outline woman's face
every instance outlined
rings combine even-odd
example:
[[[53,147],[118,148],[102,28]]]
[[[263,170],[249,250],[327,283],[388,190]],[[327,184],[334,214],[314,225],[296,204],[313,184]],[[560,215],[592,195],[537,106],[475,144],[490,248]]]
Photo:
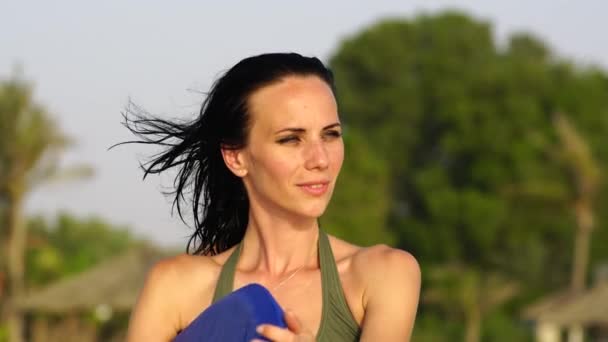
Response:
[[[318,217],[324,212],[331,197],[344,158],[344,149],[336,102],[331,88],[322,80],[315,76],[289,76],[280,81],[255,91],[248,100],[251,123],[247,145],[239,153],[246,172],[243,178],[252,208],[260,207],[278,214],[285,214],[306,217]]]

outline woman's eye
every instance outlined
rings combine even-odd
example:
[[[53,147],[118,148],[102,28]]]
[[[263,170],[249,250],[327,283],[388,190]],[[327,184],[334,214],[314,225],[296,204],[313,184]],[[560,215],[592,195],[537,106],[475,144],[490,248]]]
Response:
[[[329,137],[335,138],[343,136],[341,135],[343,134],[339,131],[333,130],[329,131],[327,131],[325,135]]]
[[[278,140],[276,141],[281,144],[282,144],[286,143],[299,141],[299,138],[295,136],[286,136],[288,137],[281,138]]]

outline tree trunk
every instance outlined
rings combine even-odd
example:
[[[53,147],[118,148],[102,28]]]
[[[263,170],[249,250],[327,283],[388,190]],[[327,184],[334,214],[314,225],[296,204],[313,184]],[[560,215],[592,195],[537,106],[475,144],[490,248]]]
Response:
[[[0,183],[0,322],[6,321],[6,315],[7,285],[7,270],[8,248],[7,236],[8,232],[6,214],[6,197]]]
[[[575,205],[575,212],[577,224],[573,260],[571,284],[571,292],[575,295],[583,292],[586,288],[586,281],[589,259],[591,234],[593,227],[593,215],[590,203],[580,198]],[[569,341],[576,342],[584,340],[584,330],[579,326],[570,326],[568,330]]]
[[[35,316],[34,320],[32,332],[32,342],[49,342],[50,337],[49,334],[49,321],[47,316],[40,315],[36,317]]]
[[[22,196],[16,191],[11,191],[8,196],[8,203],[6,215],[7,241],[7,259],[8,301],[6,309],[6,316],[9,335],[9,342],[23,342],[24,324],[23,315],[15,303],[16,299],[23,295],[25,286],[24,279],[25,269],[24,265],[26,234],[26,228],[23,221],[22,212]]]
[[[584,342],[584,329],[582,325],[578,324],[574,324],[569,327],[568,336],[568,342]]]
[[[472,305],[474,306],[467,309],[468,313],[466,318],[465,337],[465,342],[477,342],[481,341],[481,308],[477,305]]]
[[[589,261],[590,245],[590,241],[593,224],[593,218],[592,211],[588,202],[587,201],[579,200],[575,205],[575,213],[577,222],[572,269],[571,288],[572,292],[576,294],[585,290],[588,265]]]

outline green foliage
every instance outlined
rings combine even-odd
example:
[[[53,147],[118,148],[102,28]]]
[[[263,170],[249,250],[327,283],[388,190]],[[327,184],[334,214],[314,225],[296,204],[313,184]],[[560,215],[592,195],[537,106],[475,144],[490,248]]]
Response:
[[[14,77],[7,80],[0,80],[0,208],[1,214],[0,245],[4,248],[0,249],[0,287],[3,291],[0,295],[0,305],[4,308],[1,318],[13,323],[9,332],[10,340],[21,340],[21,327],[24,321],[23,314],[7,301],[11,298],[18,298],[23,296],[25,271],[24,266],[25,243],[27,232],[22,220],[23,204],[27,194],[39,183],[49,179],[57,170],[57,156],[67,145],[67,139],[57,127],[47,111],[33,99],[32,86],[18,77]]]
[[[0,342],[4,342],[8,341],[8,329],[4,324],[0,324]]]
[[[386,228],[386,220],[389,205],[386,193],[389,192],[387,167],[383,159],[377,157],[372,151],[364,138],[356,131],[352,131],[346,126],[344,138],[345,146],[347,155],[330,205],[327,211],[321,219],[321,225],[331,233],[357,244],[364,245],[379,243],[394,244],[394,238]]]
[[[446,12],[438,15],[382,21],[343,41],[330,62],[335,74],[342,117],[353,137],[362,141],[349,144],[365,146],[365,153],[359,152],[352,165],[345,165],[341,187],[348,189],[343,193],[368,204],[353,210],[344,205],[336,215],[350,215],[353,221],[337,221],[344,231],[360,231],[357,218],[366,217],[365,225],[388,232],[398,246],[412,252],[422,265],[424,289],[443,289],[424,272],[433,267],[457,264],[487,287],[474,304],[461,304],[461,312],[502,292],[506,284],[521,284],[518,296],[529,300],[541,293],[567,286],[570,273],[575,222],[571,204],[578,192],[572,183],[572,171],[563,164],[564,153],[553,122],[557,113],[564,114],[591,147],[590,152],[603,170],[608,162],[608,75],[598,68],[578,66],[558,58],[539,40],[528,34],[512,35],[507,46],[500,48],[495,43],[490,25],[456,12]],[[506,312],[499,310],[512,296],[486,312],[498,312],[496,320],[488,319],[481,335],[488,341],[506,330],[514,341],[525,335],[517,325],[517,311],[523,304]],[[608,230],[601,226],[608,218],[606,210],[597,210],[600,226],[594,233],[591,257],[592,266],[608,258]],[[355,166],[376,163],[378,177],[374,182],[362,182],[364,172]],[[434,321],[426,316],[440,311],[441,305],[424,304],[420,318],[424,325]],[[608,197],[606,183],[600,183],[597,205],[605,207]],[[353,157],[353,151],[347,149],[346,160]],[[499,283],[480,280],[502,279]],[[428,337],[437,333],[429,328]],[[451,317],[454,322],[465,318]]]
[[[0,81],[0,195],[7,196],[16,194],[20,195],[28,191],[37,182],[45,178],[50,173],[55,172],[57,153],[68,146],[68,139],[61,133],[45,108],[34,101],[31,85],[18,77]]]
[[[504,310],[500,310],[487,316],[485,322],[486,327],[484,331],[483,341],[494,342],[510,342],[514,341],[523,342],[533,342],[534,338],[529,333],[530,327],[523,322],[513,323],[513,313]]]
[[[444,342],[461,341],[463,332],[462,325],[458,321],[451,319],[445,315],[433,311],[427,310],[424,307],[419,310],[414,331],[412,337],[412,341],[421,342]]]
[[[115,226],[98,218],[79,219],[64,213],[59,215],[54,222],[49,222],[39,217],[31,219],[29,223],[30,234],[26,258],[27,266],[26,282],[29,287],[42,286],[66,276],[81,272],[108,258],[115,256],[143,242],[132,237],[125,227]]]

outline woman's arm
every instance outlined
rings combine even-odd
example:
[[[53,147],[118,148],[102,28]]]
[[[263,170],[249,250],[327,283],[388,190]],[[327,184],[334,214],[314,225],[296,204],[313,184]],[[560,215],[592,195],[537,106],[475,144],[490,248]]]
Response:
[[[137,342],[141,341],[152,342],[165,342],[170,341],[175,337],[177,330],[177,320],[176,307],[171,308],[171,303],[177,303],[174,299],[176,289],[174,285],[176,281],[175,277],[180,275],[175,270],[175,262],[169,259],[158,262],[149,272],[145,284],[138,298],[135,306],[131,314],[127,336],[127,342]]]
[[[412,333],[419,299],[421,276],[419,264],[413,256],[409,253],[382,245],[370,248],[365,258],[360,258],[362,274],[365,280],[366,287],[363,297],[363,303],[365,310],[365,314],[362,324],[362,330],[361,341],[409,341]]]

